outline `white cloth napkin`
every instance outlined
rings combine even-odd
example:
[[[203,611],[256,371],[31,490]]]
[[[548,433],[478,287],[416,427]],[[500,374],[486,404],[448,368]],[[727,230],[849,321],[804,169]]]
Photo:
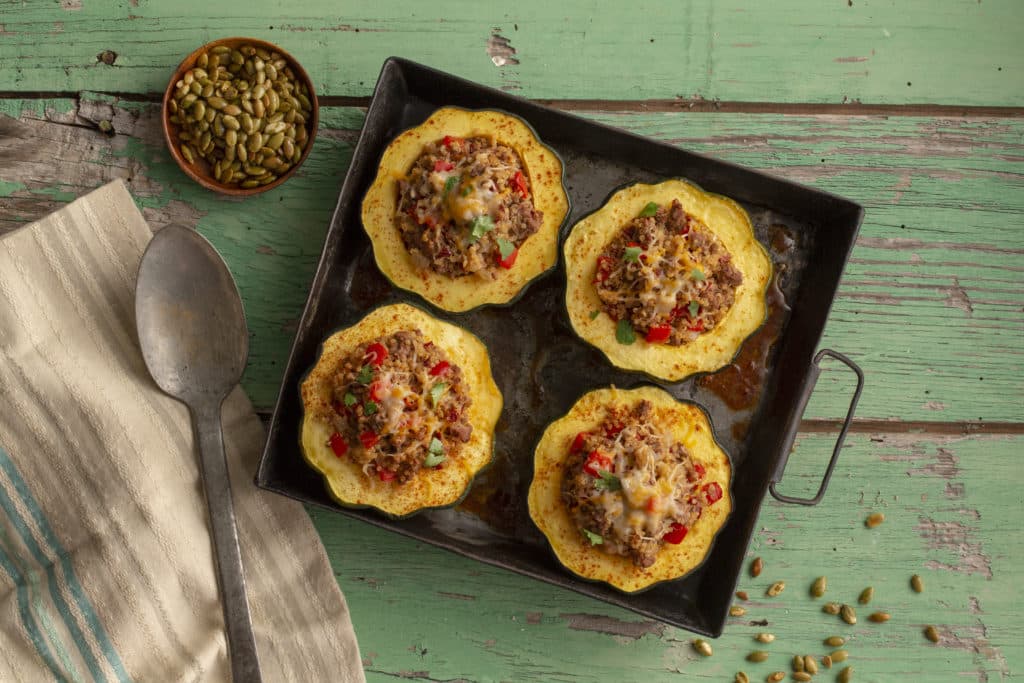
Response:
[[[137,343],[134,320],[134,286],[138,265],[151,233],[122,182],[117,181],[95,191],[42,220],[0,238],[0,653],[0,681],[229,681],[229,668],[205,505],[187,409],[160,392],[147,373]],[[223,425],[249,597],[265,681],[356,682],[365,680],[349,613],[314,528],[301,505],[255,488],[252,480],[265,435],[246,395],[238,388],[223,405]]]

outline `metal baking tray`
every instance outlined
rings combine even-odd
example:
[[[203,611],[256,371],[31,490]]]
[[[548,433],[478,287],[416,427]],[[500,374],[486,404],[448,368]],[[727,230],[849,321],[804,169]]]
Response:
[[[385,62],[328,231],[323,252],[289,358],[256,479],[259,486],[467,556],[591,596],[699,634],[720,635],[765,492],[790,502],[813,504],[824,494],[845,430],[840,435],[816,499],[794,499],[775,493],[805,405],[818,374],[816,349],[864,211],[849,200],[605,126],[437,71],[404,59],[390,58]],[[613,190],[626,183],[682,177],[740,202],[751,215],[758,237],[770,252],[778,274],[769,296],[771,312],[767,323],[747,342],[733,365],[717,373],[661,385],[677,397],[693,400],[708,410],[718,439],[733,460],[735,509],[703,565],[683,578],[632,595],[577,578],[557,563],[545,540],[529,519],[526,502],[534,446],[546,424],[565,413],[576,399],[590,389],[611,385],[630,387],[652,380],[608,365],[601,354],[572,334],[563,301],[565,275],[562,267],[532,283],[525,295],[509,307],[488,307],[464,314],[447,314],[392,286],[377,270],[360,218],[360,205],[386,143],[443,105],[500,109],[523,117],[562,158],[572,210],[562,230],[561,240],[575,221],[600,206]],[[479,335],[490,351],[495,378],[506,403],[497,428],[495,462],[475,480],[466,499],[458,506],[394,522],[372,511],[342,508],[328,496],[322,477],[305,464],[299,450],[299,381],[315,361],[320,342],[334,330],[350,325],[379,304],[408,300]]]

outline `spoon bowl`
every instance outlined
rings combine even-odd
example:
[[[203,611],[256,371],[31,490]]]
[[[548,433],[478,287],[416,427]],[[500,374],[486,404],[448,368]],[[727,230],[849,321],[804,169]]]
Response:
[[[190,407],[208,511],[233,680],[237,683],[259,683],[261,676],[246,593],[221,423],[221,403],[239,381],[247,361],[248,335],[241,299],[227,266],[210,243],[192,229],[171,225],[158,232],[147,247],[140,264],[136,288],[136,322],[141,349],[147,368],[161,389]]]

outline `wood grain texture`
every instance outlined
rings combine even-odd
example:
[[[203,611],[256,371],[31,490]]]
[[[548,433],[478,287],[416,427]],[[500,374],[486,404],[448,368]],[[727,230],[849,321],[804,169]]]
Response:
[[[743,576],[741,586],[750,594],[746,616],[731,619],[711,658],[700,657],[691,649],[691,635],[618,609],[368,527],[328,511],[311,511],[352,611],[369,679],[500,681],[731,681],[735,671],[744,670],[757,682],[773,670],[787,670],[793,654],[826,655],[822,639],[833,634],[845,636],[858,681],[1006,681],[1021,673],[1024,662],[1024,631],[1018,618],[1018,586],[1024,577],[1018,558],[1024,538],[1019,522],[1021,474],[1016,461],[1024,436],[1000,436],[968,438],[876,433],[851,438],[823,503],[815,509],[766,502],[748,556],[762,556],[765,568],[758,580]],[[828,436],[801,436],[784,483],[785,491],[808,494],[817,486],[821,463],[808,455],[826,448]],[[819,610],[826,599],[853,603],[859,614],[858,624],[851,627]],[[828,576],[828,593],[819,601],[808,596],[809,585],[819,574]],[[755,647],[771,651],[770,660],[752,665],[742,658]],[[886,522],[873,530],[864,527],[864,517],[875,510],[886,514]],[[785,580],[788,588],[777,598],[765,597],[765,589],[775,580]],[[893,617],[887,624],[871,624],[866,617],[873,610],[887,610]],[[856,605],[857,595],[869,584],[876,590],[870,606]],[[935,624],[941,641],[934,646],[921,635],[924,625]],[[769,647],[756,643],[752,636],[765,630],[778,636]],[[908,581],[915,572],[923,577],[926,591],[916,595]],[[836,670],[816,678],[832,680]]]
[[[278,3],[212,3],[199,0],[106,2],[0,2],[0,91],[99,91],[133,93],[161,93],[179,60],[204,42],[229,35],[249,35],[278,43],[301,59],[323,95],[356,96],[369,94],[384,59],[394,53],[532,98],[582,98],[586,99],[846,103],[928,103],[1024,106],[1024,52],[1019,48],[1024,6],[1016,0],[878,2],[874,0],[777,0],[766,4],[731,0],[697,0],[669,5],[647,2],[597,6],[591,2],[554,3],[534,0],[498,5],[474,2],[408,4],[399,0],[372,2],[312,0],[295,7]]]
[[[862,419],[937,422],[1019,421],[1024,407],[1024,256],[1019,217],[1024,211],[1024,121],[1014,119],[957,120],[918,118],[591,112],[588,117],[848,196],[867,206],[867,216],[822,342],[854,357],[866,370],[869,381],[857,415]],[[78,100],[0,101],[0,160],[5,168],[0,185],[0,232],[32,220],[112,178],[123,177],[154,228],[173,221],[197,226],[225,255],[243,294],[253,339],[245,385],[257,406],[271,407],[341,181],[363,116],[358,109],[326,107],[316,148],[297,176],[279,189],[241,203],[201,190],[174,166],[160,138],[155,104],[114,102],[109,97],[86,93]],[[806,416],[827,420],[844,414],[851,376],[838,370],[824,374]],[[95,129],[98,120],[112,120],[116,134],[109,138]],[[54,158],[61,158],[61,173],[53,173]]]

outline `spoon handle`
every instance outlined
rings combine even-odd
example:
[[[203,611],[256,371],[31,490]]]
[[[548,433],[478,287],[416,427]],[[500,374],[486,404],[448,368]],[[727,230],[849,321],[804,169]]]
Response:
[[[218,572],[218,581],[223,608],[233,682],[238,683],[257,683],[262,680],[248,603],[226,459],[224,451],[220,402],[209,406],[198,406],[193,409],[193,421],[196,441],[198,445],[202,475],[208,508]]]

